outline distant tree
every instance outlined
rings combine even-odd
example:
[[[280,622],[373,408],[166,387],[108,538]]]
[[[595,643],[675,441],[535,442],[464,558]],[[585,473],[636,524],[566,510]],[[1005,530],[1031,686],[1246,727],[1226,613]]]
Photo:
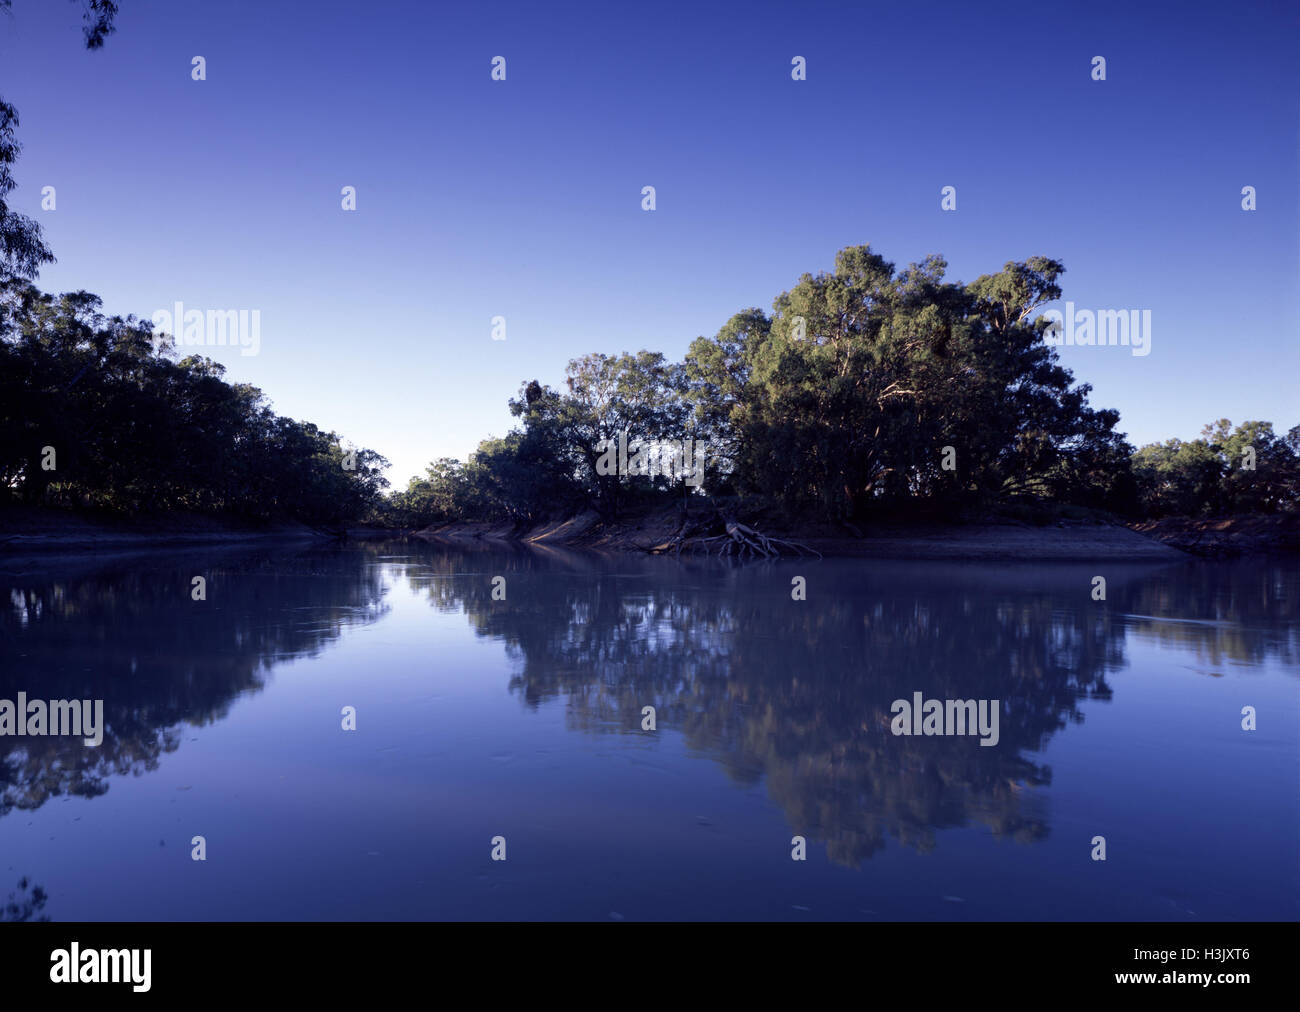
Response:
[[[1219,508],[1219,485],[1223,469],[1222,461],[1205,440],[1184,441],[1174,438],[1159,444],[1151,444],[1138,449],[1133,457],[1133,469],[1139,486],[1142,510],[1149,516],[1190,515],[1203,511],[1212,512]]]
[[[1296,455],[1286,440],[1275,435],[1272,424],[1265,421],[1247,421],[1233,428],[1230,420],[1223,419],[1204,427],[1202,434],[1223,464],[1219,507],[1230,513],[1272,513],[1295,505]]]
[[[397,526],[413,528],[425,527],[436,522],[456,519],[467,513],[469,508],[466,483],[461,462],[450,458],[441,458],[428,466],[425,476],[412,478],[406,490],[390,496],[385,506],[385,519]]]
[[[1269,513],[1300,509],[1300,426],[1291,429],[1285,437],[1277,437],[1270,422],[1249,421],[1234,427],[1229,419],[1221,419],[1204,427],[1200,438],[1186,443],[1176,439],[1143,447],[1134,454],[1133,464],[1145,512],[1152,516],[1247,513]]]

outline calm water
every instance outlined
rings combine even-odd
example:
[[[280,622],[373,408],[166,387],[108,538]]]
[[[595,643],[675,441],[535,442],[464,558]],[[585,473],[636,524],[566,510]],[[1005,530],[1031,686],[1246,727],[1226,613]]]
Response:
[[[57,576],[0,572],[0,698],[105,699],[107,732],[98,750],[68,738],[0,737],[0,905],[24,875],[45,890],[51,919],[1293,919],[1300,915],[1300,705],[1300,563],[1181,564],[1171,567],[953,564],[834,561],[749,565],[528,551],[462,551],[406,542],[355,547],[188,553],[82,566]],[[983,748],[976,737],[902,737],[889,732],[890,704],[919,690],[927,698],[1001,700],[1000,743]],[[1108,601],[1091,601],[1092,575],[1107,576]],[[190,601],[191,576],[207,577],[207,601]],[[790,860],[793,835],[807,837],[807,861]],[[807,577],[807,601],[791,601],[792,576]],[[192,836],[206,837],[207,861],[190,860]],[[656,707],[658,730],[642,731],[642,706]],[[1091,861],[1092,837],[1106,837],[1107,861]],[[1258,731],[1240,729],[1245,705],[1256,707]],[[506,837],[506,862],[490,859],[494,836]],[[492,600],[492,577],[506,577],[506,601]],[[343,707],[356,707],[356,731],[341,729]]]

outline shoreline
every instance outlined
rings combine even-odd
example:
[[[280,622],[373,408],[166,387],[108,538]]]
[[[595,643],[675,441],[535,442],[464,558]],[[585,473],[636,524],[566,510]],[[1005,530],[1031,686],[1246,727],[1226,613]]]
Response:
[[[147,518],[96,517],[58,510],[19,508],[0,509],[0,559],[73,553],[100,554],[154,549],[165,550],[188,547],[256,546],[264,543],[329,542],[330,534],[296,523],[261,525],[224,518],[199,515],[171,514]],[[398,536],[402,533],[358,527],[347,529],[347,537]]]
[[[826,558],[928,559],[986,561],[1120,561],[1175,562],[1193,557],[1186,551],[1118,524],[1062,522],[1042,527],[1011,523],[985,523],[958,525],[891,525],[876,527],[858,538],[812,528],[806,531],[762,530],[765,535],[796,541]],[[458,521],[429,527],[414,533],[424,540],[449,544],[557,546],[673,556],[672,539],[680,524],[675,512],[606,524],[590,513],[566,520],[530,526]],[[682,557],[704,557],[702,552],[681,551]],[[801,556],[783,553],[784,558]]]
[[[753,524],[769,536],[795,541],[824,557],[996,561],[1179,561],[1197,557],[1219,559],[1300,551],[1300,516],[1280,515],[1212,518],[1166,518],[1127,525],[1105,521],[1061,520],[1039,526],[1011,520],[940,524],[879,523],[857,536],[844,530],[812,524],[793,529]],[[0,558],[41,557],[65,554],[96,555],[185,548],[254,547],[270,544],[331,542],[330,533],[291,523],[262,526],[217,517],[174,515],[145,519],[109,519],[58,511],[29,508],[0,510]],[[466,547],[500,545],[564,548],[674,556],[673,539],[682,522],[675,509],[605,522],[593,512],[535,525],[461,521],[433,525],[419,530],[354,526],[346,529],[347,541],[419,538],[426,541]],[[702,551],[681,551],[683,557],[704,557]]]

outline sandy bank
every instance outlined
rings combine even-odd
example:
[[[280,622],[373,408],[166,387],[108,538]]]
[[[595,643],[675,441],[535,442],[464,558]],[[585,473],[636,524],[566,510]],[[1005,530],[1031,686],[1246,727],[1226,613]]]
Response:
[[[327,540],[329,536],[301,524],[256,525],[222,518],[187,514],[170,514],[152,517],[104,518],[48,509],[15,507],[0,510],[0,557],[52,552],[105,552],[142,548],[169,548],[188,545],[253,545],[265,542]],[[349,529],[349,537],[396,536],[400,532]]]
[[[942,526],[890,525],[864,530],[861,538],[813,527],[799,532],[760,526],[765,534],[796,540],[826,556],[867,558],[1059,561],[1107,560],[1126,561],[1176,561],[1187,557],[1183,551],[1117,524],[1063,522],[1048,526],[996,523]],[[531,526],[458,522],[432,526],[418,533],[419,537],[449,543],[492,543],[555,544],[604,550],[653,552],[667,550],[681,523],[676,512],[668,512],[612,523],[603,522],[592,512],[568,520]]]
[[[1167,518],[1132,525],[1135,531],[1191,554],[1215,558],[1229,558],[1245,555],[1300,552],[1300,514],[1260,515],[1256,514],[1207,518]]]

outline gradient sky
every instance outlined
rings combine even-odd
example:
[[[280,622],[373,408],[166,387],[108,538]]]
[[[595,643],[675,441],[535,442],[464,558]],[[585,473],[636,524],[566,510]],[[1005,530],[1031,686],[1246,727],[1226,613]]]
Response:
[[[98,53],[82,47],[79,5],[61,0],[15,0],[12,16],[0,15],[0,92],[21,114],[14,208],[39,220],[58,259],[38,280],[48,290],[87,289],[103,296],[106,312],[148,316],[180,299],[188,308],[261,310],[261,354],[212,347],[231,379],[260,385],[279,412],[313,421],[390,457],[396,487],[437,456],[466,456],[483,436],[509,430],[507,400],[527,378],[560,385],[567,360],[590,351],[661,350],[673,358],[748,305],[765,308],[804,273],[831,269],[837,249],[865,242],[901,267],[934,252],[947,257],[950,278],[966,281],[1037,253],[1063,260],[1065,297],[1081,308],[1152,310],[1152,354],[1135,358],[1127,348],[1061,348],[1062,361],[1093,387],[1092,404],[1117,408],[1134,443],[1197,435],[1208,420],[1263,418],[1282,431],[1300,422],[1300,201],[1300,16],[1294,3],[540,4],[123,0],[118,31]],[[940,188],[957,187],[958,211],[940,210]],[[657,187],[657,211],[641,211],[642,186]],[[493,56],[507,57],[507,81],[489,79]],[[1257,187],[1258,211],[1240,209],[1244,185]],[[206,57],[207,81],[190,80],[192,56]],[[358,188],[356,212],[339,207],[344,185]],[[1107,57],[1107,81],[1090,79],[1093,56]],[[57,187],[57,211],[39,209],[45,185]],[[794,55],[807,58],[807,81],[790,80]],[[490,319],[506,316],[507,340],[492,341]]]

